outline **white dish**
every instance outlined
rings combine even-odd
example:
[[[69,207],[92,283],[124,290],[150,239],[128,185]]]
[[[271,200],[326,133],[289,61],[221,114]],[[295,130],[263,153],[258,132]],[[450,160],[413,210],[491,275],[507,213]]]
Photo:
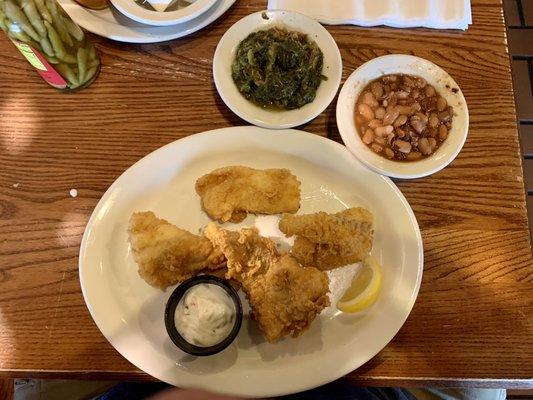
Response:
[[[121,175],[102,197],[89,220],[81,245],[79,261],[80,282],[87,306],[98,327],[111,344],[134,365],[156,378],[181,387],[197,387],[212,391],[249,397],[269,397],[305,390],[334,380],[361,366],[379,352],[395,335],[406,319],[416,299],[423,271],[423,253],[421,237],[415,217],[405,198],[390,180],[367,169],[341,145],[319,136],[296,130],[272,131],[250,126],[221,129],[194,135],[171,143],[146,156]],[[376,303],[364,313],[350,315],[339,312],[334,306],[359,266],[349,266],[330,272],[331,304],[299,339],[288,338],[273,344],[267,343],[249,316],[247,302],[243,300],[245,314],[242,328],[235,342],[223,352],[206,358],[193,358],[183,353],[171,343],[164,326],[165,303],[173,288],[163,292],[148,285],[139,277],[127,243],[128,220],[133,211],[149,210],[191,232],[196,232],[209,221],[194,190],[195,179],[216,168],[234,164],[246,165],[258,168],[287,167],[302,181],[302,201],[300,213],[322,211],[333,212],[359,205],[369,208],[375,215],[375,237],[373,253],[383,264],[383,289]],[[257,225],[266,236],[280,236],[276,216],[249,216],[239,226]],[[235,228],[234,224],[224,224],[229,229]]]
[[[158,27],[142,24],[132,20],[123,15],[113,7],[109,7],[103,10],[93,10],[82,7],[73,0],[59,0],[60,4],[76,23],[86,30],[101,36],[114,40],[132,43],[152,43],[170,40],[186,36],[199,30],[212,23],[228,10],[232,6],[236,0],[219,0],[208,10],[203,14],[196,18],[187,22],[175,25],[163,27],[159,26]]]
[[[342,59],[336,43],[327,30],[317,22],[301,14],[286,11],[275,10],[254,13],[245,17],[233,25],[222,37],[216,49],[213,62],[213,72],[215,84],[219,94],[227,106],[237,115],[252,124],[267,128],[280,129],[298,126],[310,121],[324,111],[334,98],[339,88],[342,72]],[[321,82],[314,101],[296,110],[282,111],[269,110],[258,106],[247,100],[238,90],[232,78],[231,71],[231,66],[234,59],[238,44],[252,32],[268,29],[274,26],[283,26],[289,29],[305,33],[311,39],[315,41],[323,53],[324,57],[323,73],[328,79]]]
[[[188,6],[172,11],[157,11],[148,9],[138,4],[133,0],[111,0],[111,3],[122,13],[128,17],[138,22],[150,25],[159,26],[166,26],[180,24],[191,20],[198,17],[212,7],[217,0],[197,0],[193,2]]]
[[[450,75],[434,63],[418,57],[407,55],[387,55],[368,61],[351,74],[344,84],[339,95],[336,112],[337,124],[342,138],[347,148],[360,160],[375,171],[391,177],[407,179],[418,178],[432,174],[441,170],[454,160],[461,150],[467,138],[469,123],[469,116],[466,101],[459,87]],[[398,162],[387,159],[373,152],[362,140],[356,129],[354,117],[355,113],[355,105],[359,96],[366,85],[371,81],[383,75],[399,73],[421,76],[437,89],[438,93],[446,99],[448,104],[453,107],[455,113],[448,137],[436,152],[429,157],[419,161],[409,162]],[[457,89],[456,94],[451,89]]]

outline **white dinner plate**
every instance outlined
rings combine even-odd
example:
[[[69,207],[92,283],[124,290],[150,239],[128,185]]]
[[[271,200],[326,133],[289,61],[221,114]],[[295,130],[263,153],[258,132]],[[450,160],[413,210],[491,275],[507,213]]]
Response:
[[[337,44],[331,35],[324,27],[314,20],[302,14],[280,10],[257,12],[244,17],[227,30],[218,43],[213,60],[213,71],[214,81],[218,92],[225,104],[237,115],[252,124],[266,128],[279,129],[290,128],[304,124],[312,120],[325,110],[335,97],[340,85],[342,73],[342,59]],[[232,78],[232,64],[236,54],[239,43],[253,32],[280,26],[292,31],[296,31],[306,34],[310,40],[314,40],[323,53],[323,67],[322,74],[328,78],[321,82],[317,90],[315,99],[311,102],[298,109],[282,111],[263,108],[246,99],[239,91]]]
[[[93,10],[82,7],[73,0],[59,0],[60,4],[75,22],[83,28],[93,33],[113,40],[132,43],[152,43],[170,40],[186,36],[195,32],[214,22],[217,19],[233,5],[236,0],[218,0],[209,10],[192,20],[172,26],[152,26],[139,23],[130,19],[123,15],[112,6],[102,10]]]
[[[417,221],[407,201],[391,180],[366,168],[341,145],[328,139],[297,130],[270,131],[248,126],[221,129],[193,135],[166,145],[140,160],[119,177],[103,196],[89,220],[81,245],[79,261],[80,282],[87,306],[95,322],[108,341],[131,363],[156,378],[181,387],[195,387],[222,393],[251,397],[266,397],[293,393],[321,385],[347,374],[372,358],[394,337],[411,311],[418,292],[423,270],[423,248]],[[257,168],[289,168],[301,182],[302,200],[300,214],[321,211],[336,212],[352,206],[364,206],[375,215],[375,238],[372,252],[383,265],[383,286],[377,301],[370,309],[358,314],[343,314],[334,306],[360,265],[347,266],[330,272],[331,306],[324,310],[301,337],[285,339],[272,344],[267,342],[249,316],[247,302],[243,300],[245,315],[242,328],[235,342],[223,352],[210,357],[196,358],[185,354],[172,344],[164,325],[165,304],[173,288],[162,291],[149,286],[139,276],[128,245],[127,234],[128,221],[133,211],[149,210],[182,228],[196,233],[209,222],[194,188],[196,179],[216,168],[230,165],[244,165]],[[265,236],[282,236],[277,227],[278,216],[248,216],[239,226],[258,226]],[[236,225],[228,223],[223,226],[234,230]]]

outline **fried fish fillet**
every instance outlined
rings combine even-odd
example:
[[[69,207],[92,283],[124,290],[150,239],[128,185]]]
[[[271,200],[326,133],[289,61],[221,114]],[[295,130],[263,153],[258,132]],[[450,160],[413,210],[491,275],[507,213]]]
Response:
[[[227,280],[227,282],[238,292],[241,288],[241,284],[237,281],[233,279],[227,279],[226,277],[228,272],[227,268],[226,263],[223,263],[219,269],[204,271],[206,275],[207,274],[222,279]]]
[[[273,169],[259,170],[242,166],[230,166],[215,170],[199,178],[196,183],[196,190],[200,197],[204,211],[213,219],[222,222],[240,222],[246,217],[247,213],[272,214],[285,212],[292,213],[296,212],[300,206],[300,183],[294,175],[287,169]]]
[[[148,284],[162,289],[192,277],[206,269],[218,269],[225,260],[223,255],[219,249],[213,247],[210,241],[204,237],[192,234],[173,225],[163,219],[157,218],[153,212],[138,212],[131,215],[129,227],[129,239],[134,259],[139,268],[138,273]]]
[[[295,258],[288,254],[280,255],[271,239],[260,236],[256,228],[245,228],[238,232],[225,230],[210,222],[205,232],[206,237],[210,239],[216,247],[220,247],[227,259],[228,277],[240,282],[250,304],[253,315],[268,341],[272,342],[288,335],[296,337],[302,334],[321,311],[330,304],[328,295],[329,289],[329,280],[326,273],[311,267],[302,267]]]
[[[285,214],[279,222],[279,229],[288,236],[297,235],[291,253],[303,265],[313,266],[321,270],[328,270],[361,261],[371,250],[373,238],[373,216],[368,210],[359,207],[349,209],[333,214],[322,212],[304,215],[293,215]]]

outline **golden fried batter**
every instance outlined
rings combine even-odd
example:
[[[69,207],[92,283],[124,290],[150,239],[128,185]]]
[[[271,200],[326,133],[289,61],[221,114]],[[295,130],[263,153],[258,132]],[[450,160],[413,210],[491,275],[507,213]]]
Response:
[[[230,166],[215,170],[199,178],[196,183],[196,191],[200,195],[203,209],[212,219],[222,222],[240,222],[246,217],[247,213],[272,214],[284,212],[294,213],[300,208],[300,183],[294,175],[287,169],[273,169],[259,170],[242,166]]]
[[[163,289],[169,286],[194,276],[206,269],[218,269],[224,261],[224,257],[219,249],[215,249],[208,239],[178,228],[165,220],[157,218],[153,212],[137,212],[131,216],[129,228],[129,239],[134,259],[139,268],[139,275],[150,285]]]
[[[204,271],[205,274],[217,277],[221,279],[227,280],[227,281],[235,290],[239,291],[241,288],[241,284],[237,281],[233,279],[227,279],[226,277],[228,272],[227,268],[226,263],[223,263],[219,269],[214,270]]]
[[[373,238],[373,216],[369,211],[363,208],[351,208],[335,214],[328,214],[324,212],[304,215],[284,215],[279,223],[280,230],[288,236],[297,235],[291,254],[295,257],[304,265],[313,266],[321,270],[328,270],[349,264],[359,262],[371,251]]]
[[[321,311],[329,305],[329,282],[327,274],[311,267],[302,267],[295,258],[287,254],[280,255],[277,250],[275,244],[269,239],[260,236],[256,228],[245,228],[238,232],[227,231],[210,222],[204,234],[213,242],[216,247],[220,247],[227,259],[228,272],[227,277],[232,278],[240,282],[250,304],[252,312],[267,340],[271,342],[288,335],[296,337],[302,334]]]

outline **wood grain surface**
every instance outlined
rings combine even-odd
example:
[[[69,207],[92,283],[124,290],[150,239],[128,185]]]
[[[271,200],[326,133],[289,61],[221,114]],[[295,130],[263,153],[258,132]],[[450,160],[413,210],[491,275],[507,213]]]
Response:
[[[14,395],[14,380],[12,379],[0,379],[0,399],[5,400],[12,400]]]
[[[154,45],[123,44],[95,37],[103,65],[99,79],[88,89],[75,94],[58,93],[43,82],[5,36],[0,35],[0,297],[0,376],[66,377],[108,379],[148,379],[145,375],[122,358],[107,342],[92,321],[81,295],[77,268],[79,245],[87,221],[100,196],[125,169],[148,153],[176,139],[209,129],[245,124],[226,107],[216,93],[211,77],[212,57],[219,38],[236,20],[265,7],[265,0],[239,0],[218,22],[187,38]],[[340,47],[344,64],[344,78],[365,61],[389,53],[413,54],[436,62],[455,78],[467,98],[471,121],[468,139],[462,152],[450,166],[431,177],[397,183],[412,206],[420,224],[425,248],[425,270],[420,294],[411,315],[395,339],[369,363],[349,375],[348,380],[369,385],[420,385],[533,387],[533,266],[526,214],[524,187],[502,7],[500,0],[473,0],[473,26],[466,32],[340,26],[328,28]],[[323,114],[301,129],[339,141],[333,103]],[[68,195],[71,188],[79,190],[76,199]]]

